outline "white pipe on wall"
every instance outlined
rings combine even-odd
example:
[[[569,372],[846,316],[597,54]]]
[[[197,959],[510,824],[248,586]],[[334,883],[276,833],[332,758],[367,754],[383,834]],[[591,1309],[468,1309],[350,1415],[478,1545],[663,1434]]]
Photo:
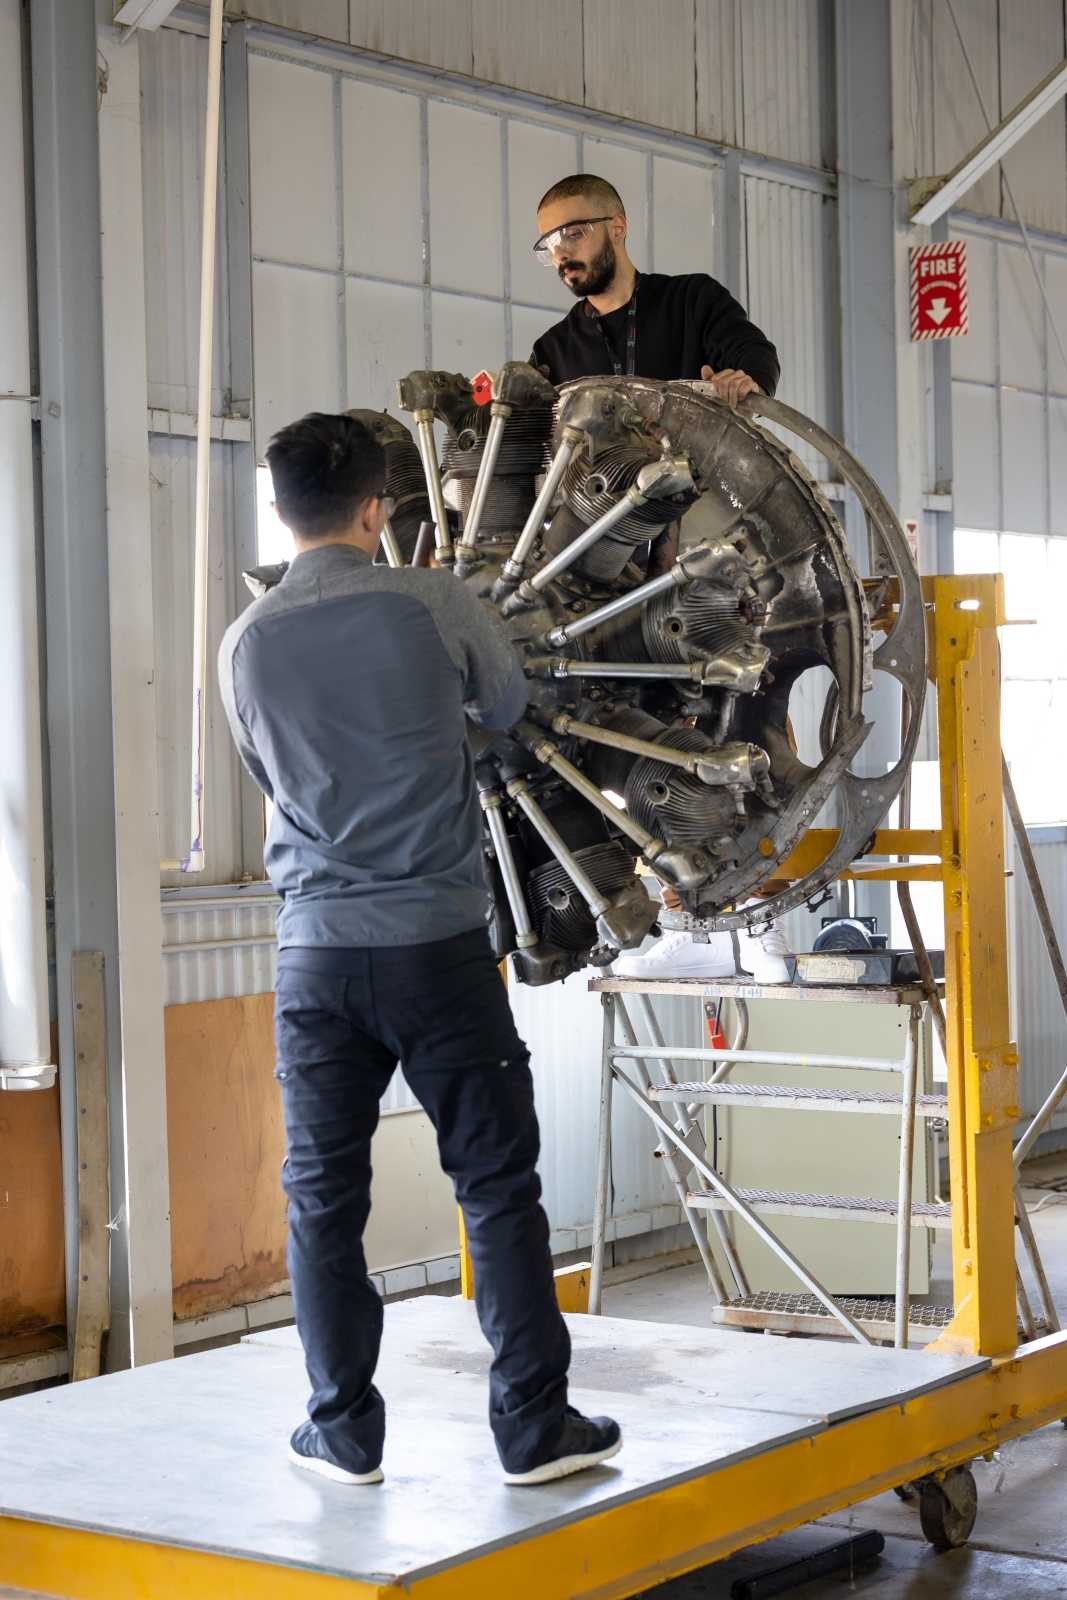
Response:
[[[44,803],[43,798],[36,541],[31,419],[28,269],[20,0],[0,0],[0,273],[0,571],[0,726],[3,730],[3,757],[0,761],[0,1090],[51,1087],[56,1071],[51,1052],[47,954]]]
[[[205,870],[204,846],[208,656],[209,531],[214,310],[219,143],[224,0],[211,0],[209,31],[202,207],[202,228],[195,515],[192,724],[189,852],[180,864],[182,872],[195,873]]]

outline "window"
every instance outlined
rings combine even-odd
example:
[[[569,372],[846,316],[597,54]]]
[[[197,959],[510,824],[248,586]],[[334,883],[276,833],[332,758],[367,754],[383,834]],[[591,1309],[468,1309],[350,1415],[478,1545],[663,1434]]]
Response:
[[[262,565],[291,561],[294,554],[292,535],[279,518],[275,509],[272,479],[269,467],[259,464],[256,471],[257,529],[258,563]]]
[[[1023,625],[1004,628],[1001,634],[1002,695],[1001,735],[1024,818],[1029,825],[1067,822],[1067,651],[1064,647],[1063,597],[1067,594],[1067,538],[957,529],[955,535],[955,565],[957,573],[1003,572],[1005,581],[1007,615]]]

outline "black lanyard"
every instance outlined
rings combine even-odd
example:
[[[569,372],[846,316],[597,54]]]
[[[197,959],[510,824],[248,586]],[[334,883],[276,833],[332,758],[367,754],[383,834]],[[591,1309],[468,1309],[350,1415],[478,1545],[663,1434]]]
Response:
[[[636,371],[637,302],[639,273],[635,277],[633,293],[629,302],[626,326],[626,363],[625,372],[627,376],[634,376]],[[613,373],[616,377],[623,375],[623,368],[619,361],[600,314],[593,311],[597,324],[611,363]]]

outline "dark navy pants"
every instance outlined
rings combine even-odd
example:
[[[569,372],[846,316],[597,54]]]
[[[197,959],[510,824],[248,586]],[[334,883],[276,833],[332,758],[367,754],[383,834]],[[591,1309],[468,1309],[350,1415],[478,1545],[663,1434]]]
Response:
[[[493,1353],[490,1380],[490,1422],[505,1469],[521,1472],[545,1458],[561,1428],[566,1402],[570,1341],[555,1299],[547,1220],[540,1204],[539,1136],[527,1050],[519,1038],[486,932],[481,929],[441,941],[413,946],[335,949],[288,948],[280,953],[276,995],[277,1078],[282,1090],[287,1141],[283,1180],[289,1203],[289,1267],[297,1321],[312,1389],[308,1411],[335,1463],[361,1473],[380,1463],[386,1407],[373,1382],[382,1332],[382,1303],[369,1279],[361,1240],[370,1209],[371,1141],[379,1119],[379,1102],[398,1064],[435,1127],[442,1165],[452,1180],[467,1223],[479,1320]]]

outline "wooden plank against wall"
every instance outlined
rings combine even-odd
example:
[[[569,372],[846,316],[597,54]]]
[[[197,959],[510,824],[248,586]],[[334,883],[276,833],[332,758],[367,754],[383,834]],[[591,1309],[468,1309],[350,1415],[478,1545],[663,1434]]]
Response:
[[[109,1203],[107,1049],[103,954],[98,951],[78,951],[71,956],[76,1094],[78,1115],[77,1134],[79,1223],[78,1260],[78,1295],[71,1351],[71,1379],[75,1381],[100,1375],[102,1335],[109,1325]]]
[[[65,1323],[65,1281],[59,1093],[58,1084],[49,1090],[0,1093],[0,1358],[51,1346]]]
[[[287,1277],[285,1200],[280,1181],[284,1136],[280,1099],[274,1079],[273,994],[264,994],[165,1008],[168,1136],[171,1190],[172,1261],[175,1317],[183,1319],[265,1298],[285,1290]]]

